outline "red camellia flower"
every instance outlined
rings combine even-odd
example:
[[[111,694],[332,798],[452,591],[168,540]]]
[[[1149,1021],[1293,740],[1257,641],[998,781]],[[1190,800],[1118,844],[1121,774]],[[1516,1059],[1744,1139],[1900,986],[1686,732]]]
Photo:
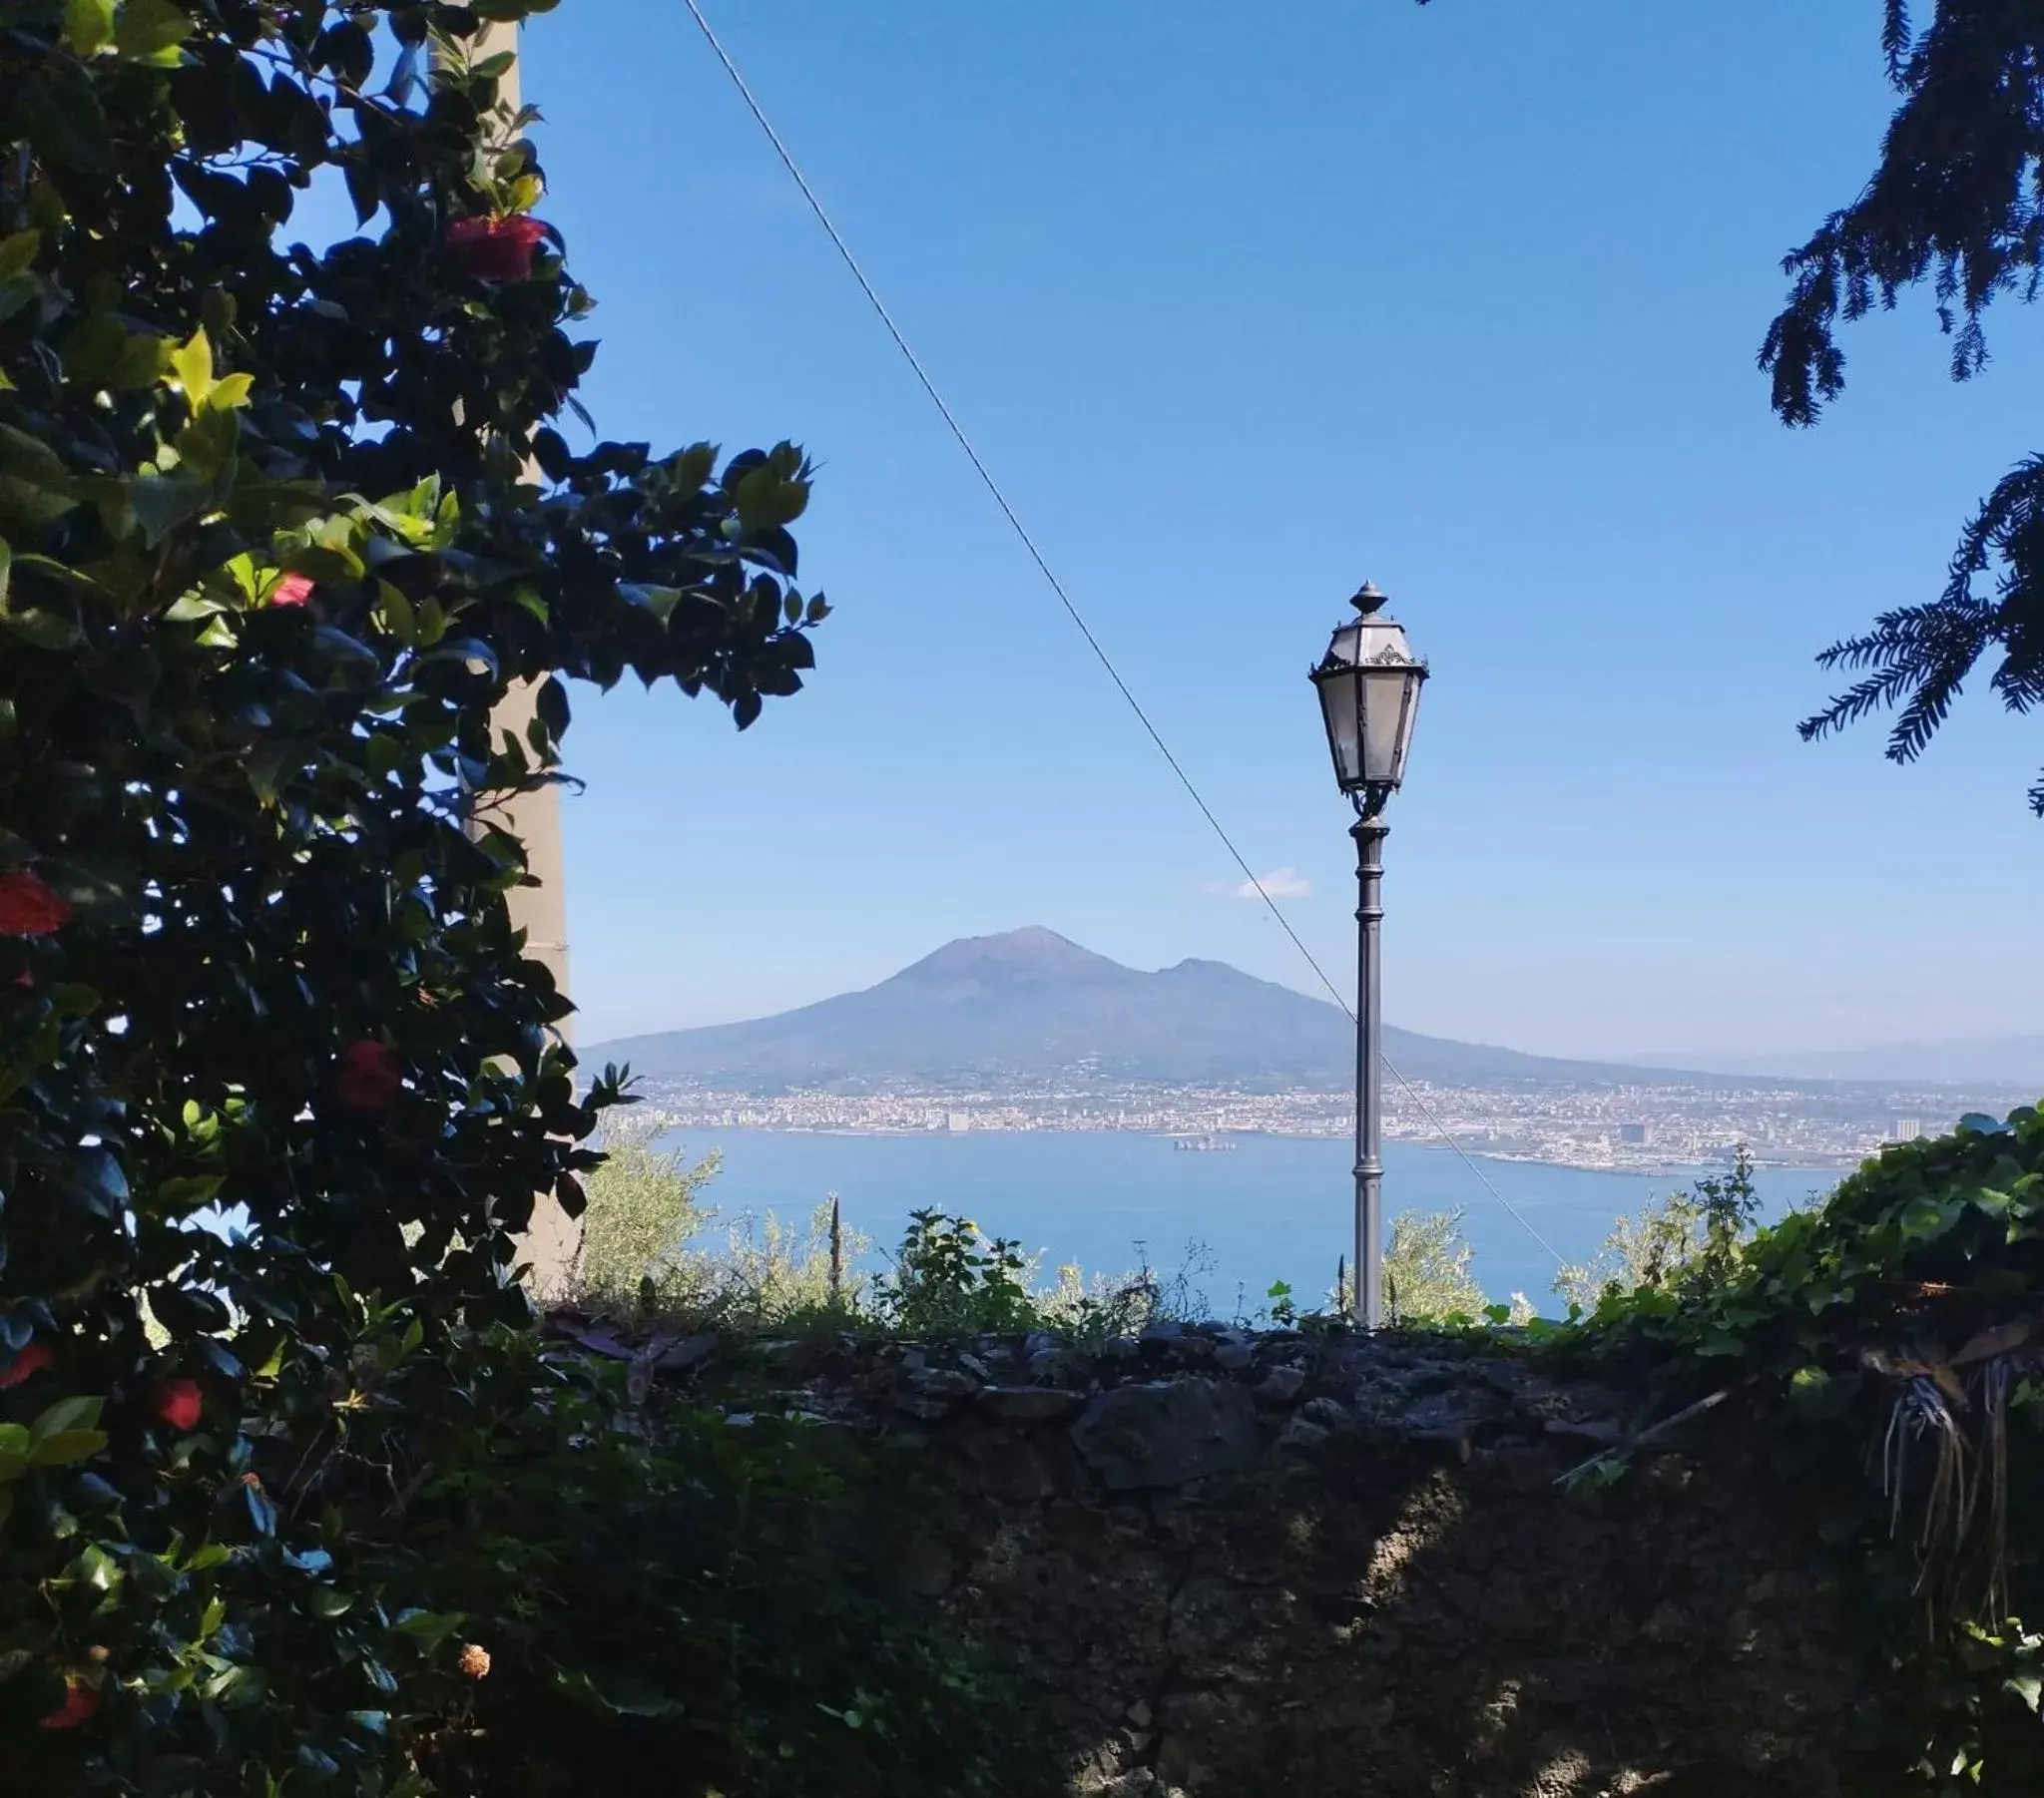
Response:
[[[303,607],[313,591],[314,583],[310,578],[297,574],[286,574],[271,591],[266,602],[270,607]]]
[[[67,1675],[66,1694],[61,1708],[40,1720],[42,1727],[48,1729],[68,1729],[83,1723],[95,1713],[100,1704],[100,1693],[81,1675]]]
[[[37,936],[50,934],[70,922],[74,915],[73,909],[38,876],[26,869],[0,874],[0,935]]]
[[[176,1377],[162,1382],[153,1390],[150,1403],[152,1412],[162,1422],[174,1429],[185,1432],[195,1429],[200,1422],[203,1406],[203,1394],[197,1382],[189,1377]]]
[[[369,1113],[385,1112],[395,1103],[402,1089],[403,1067],[396,1053],[385,1045],[367,1039],[349,1044],[341,1053],[335,1087],[340,1103],[348,1110]]]
[[[476,278],[495,282],[529,279],[536,250],[545,237],[545,226],[529,216],[515,215],[502,218],[480,216],[451,221],[445,228],[445,240],[466,273]]]
[[[39,1371],[48,1367],[53,1361],[53,1352],[47,1341],[33,1340],[23,1347],[5,1369],[0,1371],[0,1390],[5,1390],[22,1384]]]

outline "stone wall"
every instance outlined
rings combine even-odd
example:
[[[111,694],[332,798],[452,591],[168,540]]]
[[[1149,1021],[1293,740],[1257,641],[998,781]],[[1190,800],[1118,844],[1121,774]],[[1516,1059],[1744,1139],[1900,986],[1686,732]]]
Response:
[[[779,1397],[830,1420],[883,1470],[890,1552],[907,1602],[939,1606],[982,1651],[1025,1739],[1069,1794],[1260,1798],[1422,1794],[1429,1798],[1589,1798],[1600,1793],[1823,1795],[1850,1727],[1842,1659],[1761,1455],[1729,1403],[1641,1456],[1617,1484],[1558,1487],[1557,1478],[1649,1421],[1638,1395],[1554,1377],[1522,1357],[1432,1340],[1245,1332],[1217,1326],[1161,1330],[1084,1356],[1041,1339],[984,1339],[966,1349],[858,1344],[784,1368]]]

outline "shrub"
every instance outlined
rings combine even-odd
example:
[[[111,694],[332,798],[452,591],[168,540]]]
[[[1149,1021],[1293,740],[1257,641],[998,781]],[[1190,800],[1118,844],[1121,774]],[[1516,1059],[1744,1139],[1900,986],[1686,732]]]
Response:
[[[536,208],[545,176],[470,43],[480,16],[511,20],[545,2],[11,0],[0,31],[0,1730],[9,1790],[228,1795],[324,1786],[392,1798],[471,1777],[457,1739],[478,1689],[434,1592],[450,1588],[558,1698],[583,1674],[597,1717],[623,1729],[584,1590],[642,1594],[618,1626],[694,1682],[713,1658],[689,1621],[695,1573],[626,1553],[638,1513],[608,1513],[638,1453],[591,1376],[533,1359],[516,1248],[538,1194],[579,1212],[613,1073],[580,1092],[554,1027],[568,1007],[512,928],[505,895],[527,876],[499,802],[557,779],[570,676],[609,686],[628,673],[727,703],[741,727],[798,685],[824,606],[793,586],[808,471],[800,453],[570,444],[558,426],[595,346],[570,334],[591,305]],[[777,1646],[738,1653],[701,1697],[729,1765],[795,1746],[777,1789],[838,1776],[805,1760],[813,1709],[845,1683]],[[740,1439],[680,1434],[644,1472],[669,1525],[755,1559],[765,1605],[780,1539],[741,1540],[749,1472]],[[301,194],[328,184],[351,200],[361,233],[317,250],[283,234]],[[516,682],[536,688],[532,728],[493,738],[491,716]],[[511,1622],[529,1613],[558,1650],[527,1658]],[[567,1539],[547,1534],[539,1495],[571,1496]],[[451,1553],[469,1523],[487,1524],[493,1558]]]
[[[1561,1267],[1552,1288],[1579,1309],[1592,1310],[1607,1292],[1626,1293],[1640,1288],[1669,1289],[1724,1279],[1732,1272],[1740,1248],[1758,1223],[1761,1207],[1750,1150],[1741,1144],[1730,1172],[1698,1178],[1689,1189],[1646,1204],[1636,1218],[1618,1218],[1605,1242],[1589,1261]]]
[[[633,1318],[652,1318],[689,1328],[808,1330],[857,1327],[868,1282],[856,1263],[872,1249],[868,1238],[844,1226],[834,1194],[799,1228],[768,1212],[727,1218],[699,1197],[721,1165],[716,1151],[692,1165],[677,1151],[658,1151],[634,1135],[609,1136],[605,1162],[589,1178],[583,1257],[576,1297],[585,1306]]]
[[[1489,1302],[1470,1269],[1474,1250],[1463,1231],[1463,1210],[1435,1213],[1400,1212],[1394,1219],[1384,1253],[1383,1276],[1385,1321],[1396,1327],[1483,1314]]]
[[[720,1160],[714,1152],[692,1165],[679,1151],[659,1151],[640,1141],[609,1142],[605,1160],[587,1179],[580,1278],[583,1294],[596,1304],[614,1307],[652,1304],[686,1286],[686,1245],[716,1214],[698,1196],[715,1174]]]
[[[1014,1239],[985,1237],[973,1221],[929,1209],[913,1211],[891,1274],[877,1284],[875,1301],[889,1326],[904,1336],[938,1338],[1035,1328],[1039,1318],[1028,1288],[1029,1263]]]

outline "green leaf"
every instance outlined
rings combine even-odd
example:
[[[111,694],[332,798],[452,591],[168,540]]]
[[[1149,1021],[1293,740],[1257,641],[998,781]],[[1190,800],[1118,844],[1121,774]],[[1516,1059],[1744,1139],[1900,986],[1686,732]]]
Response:
[[[186,11],[171,0],[125,0],[114,28],[114,41],[118,54],[125,59],[175,67],[178,58],[173,53],[193,32],[193,23]]]
[[[156,1191],[156,1202],[167,1211],[177,1212],[194,1209],[209,1203],[217,1196],[225,1181],[225,1175],[175,1176],[161,1181]]]
[[[12,635],[32,647],[48,651],[59,651],[73,647],[82,639],[82,624],[75,604],[66,597],[48,604],[16,609],[0,609],[0,624]]]
[[[396,1617],[391,1626],[397,1632],[420,1640],[430,1649],[437,1646],[461,1626],[465,1618],[464,1613],[438,1613],[414,1608],[403,1611]]]
[[[617,592],[629,603],[652,613],[658,620],[665,623],[682,596],[681,591],[672,587],[640,583],[620,583]]]
[[[177,435],[176,446],[184,466],[214,481],[233,467],[240,442],[241,420],[233,409],[215,407],[210,396],[188,426]],[[224,381],[211,390],[217,394],[225,385]]]
[[[384,627],[390,634],[409,647],[416,647],[419,642],[419,624],[417,614],[407,596],[392,583],[380,580],[377,584],[378,601],[382,611]]]
[[[76,1463],[99,1453],[107,1446],[108,1438],[105,1432],[98,1430],[75,1430],[57,1432],[37,1442],[28,1458],[33,1466],[58,1466]]]
[[[33,263],[41,242],[41,232],[32,228],[0,239],[0,280],[8,280],[26,271]]]
[[[353,1594],[320,1583],[311,1587],[305,1595],[305,1605],[312,1615],[322,1620],[330,1620],[345,1614],[354,1606]]]
[[[168,357],[173,374],[195,408],[203,404],[215,385],[213,352],[207,333],[203,327],[188,340],[174,349]]]
[[[127,483],[128,493],[147,548],[154,549],[176,528],[198,514],[206,504],[206,490],[202,485],[176,476],[139,475]]]
[[[68,1431],[94,1429],[100,1421],[104,1400],[98,1397],[77,1396],[60,1401],[43,1412],[30,1427],[31,1437],[36,1440]]]
[[[0,471],[34,485],[58,488],[68,494],[69,472],[61,457],[38,437],[10,425],[0,424]]]
[[[113,38],[116,0],[67,0],[65,15],[65,37],[70,50],[82,59],[94,56]]]

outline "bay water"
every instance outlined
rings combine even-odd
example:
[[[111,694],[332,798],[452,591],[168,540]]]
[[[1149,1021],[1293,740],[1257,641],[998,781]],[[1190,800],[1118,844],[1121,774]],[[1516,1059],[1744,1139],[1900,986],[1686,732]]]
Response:
[[[897,1244],[912,1210],[931,1208],[969,1217],[989,1234],[1017,1238],[1048,1278],[1062,1262],[1114,1277],[1144,1264],[1167,1276],[1187,1266],[1210,1314],[1254,1313],[1275,1281],[1288,1282],[1304,1309],[1328,1292],[1350,1234],[1352,1146],[1340,1138],[1232,1133],[1228,1152],[1187,1152],[1168,1137],[1117,1131],[996,1131],[900,1135],[722,1128],[671,1132],[657,1144],[696,1156],[718,1149],[723,1167],[702,1196],[726,1217],[769,1211],[798,1224],[835,1191],[846,1223],[885,1250]],[[1481,1158],[1474,1163],[1511,1208],[1492,1195],[1467,1161],[1450,1149],[1394,1141],[1385,1145],[1385,1214],[1461,1210],[1476,1277],[1495,1302],[1522,1290],[1543,1314],[1561,1311],[1551,1287],[1557,1260],[1588,1259],[1620,1216],[1688,1184],[1708,1168],[1642,1175]],[[1842,1174],[1836,1169],[1763,1168],[1755,1176],[1770,1215],[1828,1190]]]

